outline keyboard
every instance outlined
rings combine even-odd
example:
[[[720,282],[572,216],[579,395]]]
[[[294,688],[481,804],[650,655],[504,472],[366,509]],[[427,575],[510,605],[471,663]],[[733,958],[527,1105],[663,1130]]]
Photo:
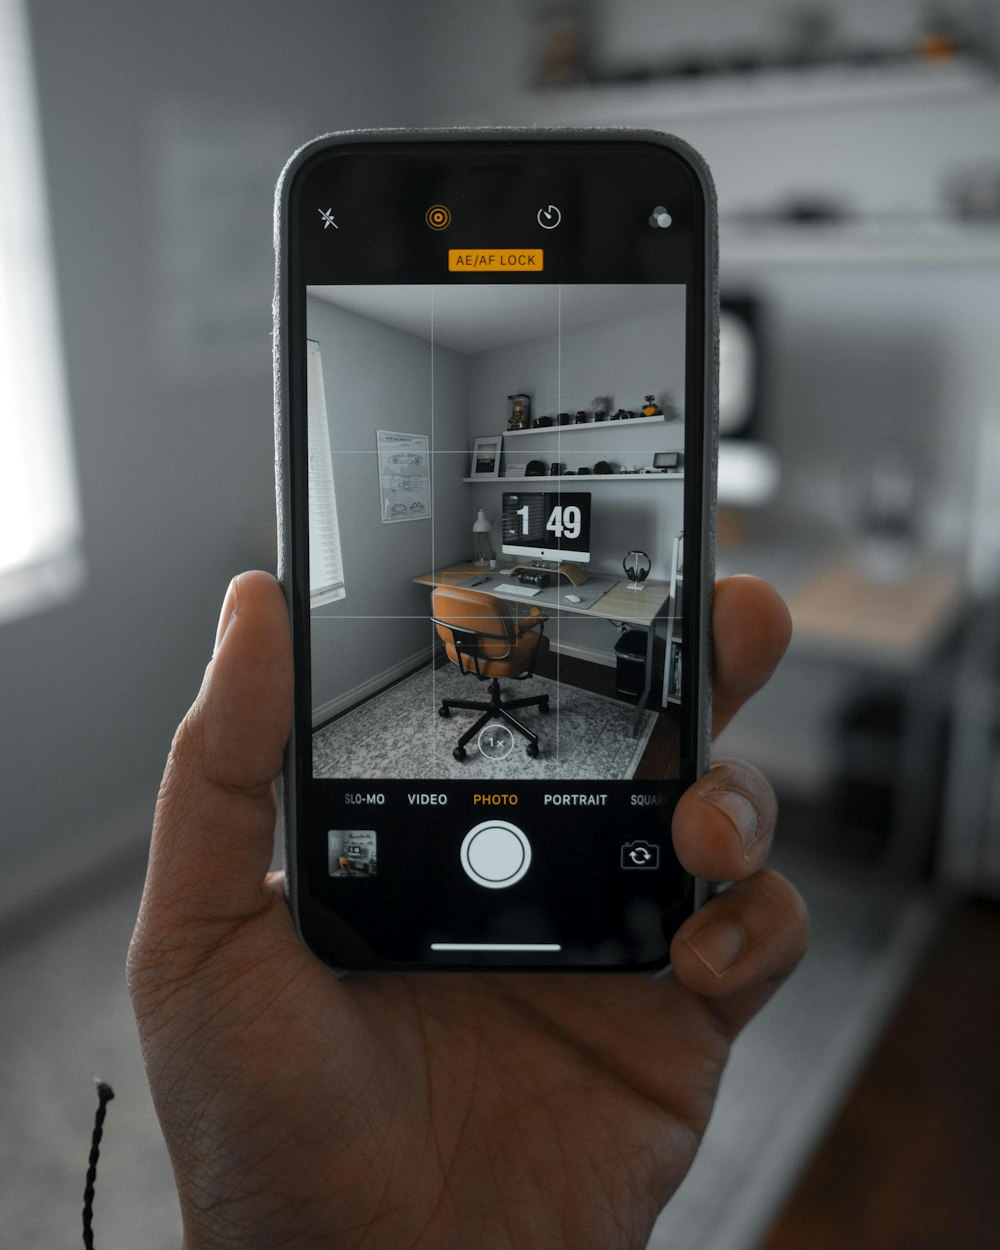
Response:
[[[528,585],[508,583],[503,583],[498,585],[491,587],[490,593],[499,594],[509,594],[525,598],[533,597],[539,593],[542,588]]]

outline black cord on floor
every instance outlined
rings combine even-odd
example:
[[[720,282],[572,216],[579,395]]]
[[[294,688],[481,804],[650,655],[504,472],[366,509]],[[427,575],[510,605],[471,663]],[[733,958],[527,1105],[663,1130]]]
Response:
[[[108,1084],[95,1078],[99,1101],[93,1129],[84,1196],[84,1203],[82,1215],[83,1223],[83,1240],[86,1250],[93,1250],[92,1216],[93,1212],[94,1185],[107,1103],[114,1097],[114,1092]]]

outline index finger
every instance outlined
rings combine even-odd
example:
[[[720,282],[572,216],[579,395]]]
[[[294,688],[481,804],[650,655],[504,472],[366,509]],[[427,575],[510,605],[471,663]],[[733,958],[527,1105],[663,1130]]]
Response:
[[[713,663],[712,735],[717,737],[747,700],[767,683],[785,652],[790,641],[792,629],[790,613],[781,596],[767,583],[755,577],[741,575],[723,579],[715,585],[712,613]]]

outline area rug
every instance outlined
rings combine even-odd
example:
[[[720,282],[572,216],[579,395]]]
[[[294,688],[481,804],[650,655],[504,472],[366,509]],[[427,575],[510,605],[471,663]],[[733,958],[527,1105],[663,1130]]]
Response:
[[[654,727],[655,715],[645,711],[637,738],[630,735],[635,706],[537,676],[502,682],[504,698],[510,700],[548,693],[550,713],[530,707],[512,713],[540,737],[539,756],[530,759],[525,752],[526,739],[515,733],[507,755],[500,759],[484,755],[477,737],[468,742],[466,760],[456,762],[452,753],[461,734],[474,723],[480,713],[457,709],[446,719],[437,714],[443,697],[486,700],[489,685],[461,675],[454,665],[439,669],[424,668],[317,731],[313,739],[313,765],[316,778],[486,779],[587,780],[622,780],[632,777]]]

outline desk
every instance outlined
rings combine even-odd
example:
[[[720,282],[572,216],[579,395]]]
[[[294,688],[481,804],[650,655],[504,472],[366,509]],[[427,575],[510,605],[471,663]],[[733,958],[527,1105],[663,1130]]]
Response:
[[[842,557],[811,575],[787,597],[797,643],[843,654],[905,674],[920,674],[961,612],[964,603],[962,570],[952,561],[922,565],[907,579],[897,584],[873,584],[850,557]]]
[[[899,584],[876,584],[867,579],[854,560],[846,555],[821,568],[790,593],[787,600],[793,623],[793,645],[844,661],[871,676],[885,674],[896,679],[904,710],[900,755],[894,787],[894,811],[884,863],[886,874],[893,886],[909,885],[917,876],[935,835],[933,789],[939,762],[938,725],[951,700],[949,665],[941,659],[942,644],[966,607],[962,571],[955,561],[925,562]]]
[[[626,622],[647,630],[647,644],[644,688],[637,705],[632,725],[633,737],[637,735],[642,713],[646,708],[653,683],[653,663],[656,626],[669,621],[670,586],[668,581],[647,580],[640,591],[630,591],[624,578],[609,578],[613,583],[610,589],[590,607],[566,602],[565,595],[575,590],[569,583],[541,591],[539,596],[530,598],[501,594],[495,596],[523,607],[535,607],[576,614],[583,617]],[[432,587],[440,585],[458,586],[472,576],[491,577],[497,584],[512,580],[513,575],[507,576],[473,563],[467,562],[432,571],[415,578],[416,583]],[[493,594],[488,584],[474,588],[484,593]],[[605,580],[598,572],[594,578]]]

